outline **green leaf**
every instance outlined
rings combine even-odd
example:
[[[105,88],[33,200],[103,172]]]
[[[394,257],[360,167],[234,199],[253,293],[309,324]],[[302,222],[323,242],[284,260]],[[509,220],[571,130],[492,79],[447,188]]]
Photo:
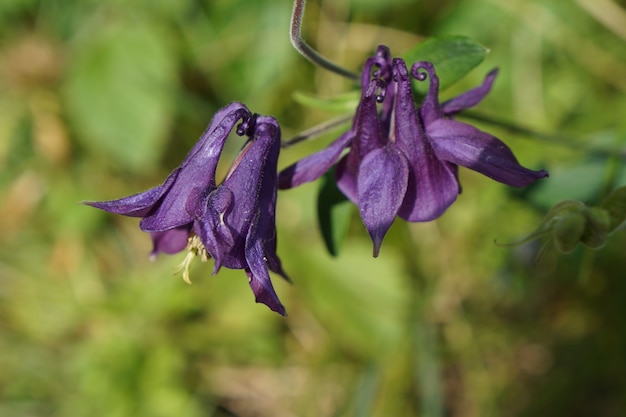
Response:
[[[331,112],[354,112],[357,108],[360,96],[360,91],[352,91],[340,95],[328,98],[322,98],[308,93],[300,92],[295,92],[293,95],[294,100],[298,103],[306,107],[318,109]]]
[[[134,23],[133,25],[111,24],[100,30],[96,29],[84,42],[76,46],[65,90],[70,118],[78,133],[78,138],[94,152],[103,152],[128,169],[138,171],[155,165],[163,152],[171,121],[172,98],[176,83],[174,57],[160,33],[148,23]]]
[[[461,36],[444,36],[446,37],[430,38],[418,44],[407,52],[402,56],[409,66],[418,61],[427,61],[434,64],[440,81],[440,88],[443,89],[451,85],[462,78],[474,68],[482,62],[489,51],[486,47],[467,37]],[[428,87],[428,83],[414,81],[414,87],[420,94],[426,94]]]
[[[346,235],[353,212],[353,207],[351,203],[336,186],[334,169],[331,169],[323,176],[318,196],[318,220],[323,239],[329,253],[333,256],[337,256],[341,245]]]

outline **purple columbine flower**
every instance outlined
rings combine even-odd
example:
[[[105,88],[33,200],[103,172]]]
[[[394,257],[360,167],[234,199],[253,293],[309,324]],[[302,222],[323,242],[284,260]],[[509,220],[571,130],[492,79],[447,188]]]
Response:
[[[490,71],[482,85],[441,104],[438,99],[439,82],[433,64],[426,62],[415,62],[409,75],[405,61],[399,58],[391,59],[388,47],[379,46],[376,55],[366,61],[362,74],[362,95],[351,129],[323,150],[307,157],[279,173],[279,189],[291,188],[319,177],[337,162],[336,177],[338,186],[349,199],[359,206],[361,217],[374,243],[374,256],[378,255],[383,238],[396,216],[412,222],[430,221],[439,217],[455,200],[460,191],[457,173],[458,164],[475,170],[497,181],[513,186],[522,187],[548,175],[546,171],[533,171],[521,166],[510,149],[498,139],[467,124],[453,120],[452,115],[479,103],[490,90],[497,71]],[[428,76],[430,82],[429,91],[420,108],[416,109],[411,89],[411,76],[423,82]],[[347,147],[350,151],[342,156]]]
[[[153,246],[152,257],[161,252],[171,254],[181,251],[187,247],[191,256],[183,263],[185,280],[188,280],[188,267],[193,255],[200,255],[203,259],[214,258],[214,274],[223,266],[232,269],[244,269],[257,302],[265,303],[272,310],[285,315],[285,310],[274,290],[269,276],[268,269],[288,280],[276,252],[275,210],[277,186],[277,163],[280,147],[280,127],[273,117],[252,115],[242,103],[232,103],[217,112],[210,125],[179,167],[172,172],[163,184],[147,191],[117,200],[101,202],[85,202],[89,205],[113,213],[142,218],[139,225],[142,230],[151,234]],[[223,182],[216,185],[216,168],[226,140],[234,127],[241,119],[242,123],[237,128],[237,135],[249,137]]]

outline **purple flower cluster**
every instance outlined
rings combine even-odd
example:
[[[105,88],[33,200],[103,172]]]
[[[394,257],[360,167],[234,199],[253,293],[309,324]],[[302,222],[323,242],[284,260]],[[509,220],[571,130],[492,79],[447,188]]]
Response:
[[[140,218],[140,229],[151,234],[154,256],[160,252],[171,254],[187,249],[192,256],[215,259],[214,274],[222,267],[245,270],[256,301],[283,315],[285,311],[272,286],[269,270],[288,280],[276,252],[276,234],[275,215],[277,188],[291,188],[318,178],[336,164],[337,183],[342,192],[359,207],[361,216],[374,244],[374,256],[378,255],[384,237],[396,216],[411,222],[430,221],[442,215],[459,195],[458,165],[467,167],[508,185],[522,187],[548,175],[545,171],[532,171],[520,165],[510,149],[498,139],[469,125],[453,120],[453,115],[480,102],[490,90],[497,71],[489,72],[482,85],[441,104],[438,99],[439,81],[433,65],[427,62],[415,62],[409,71],[404,60],[391,58],[388,48],[379,45],[377,53],[366,61],[361,78],[362,94],[351,129],[326,148],[301,160],[278,174],[277,165],[280,147],[280,127],[273,117],[253,115],[242,103],[232,103],[218,111],[207,129],[182,162],[161,185],[141,193],[116,200],[85,204],[113,213]],[[246,136],[247,140],[226,177],[219,185],[216,181],[216,170],[225,143],[235,125],[238,136]],[[428,93],[418,109],[415,104],[410,79],[429,80]],[[188,260],[183,263],[184,277],[188,280]]]
[[[453,114],[478,104],[489,92],[496,75],[495,70],[488,74],[482,85],[441,104],[438,99],[439,81],[433,65],[428,62],[413,63],[410,73],[404,60],[398,58],[392,59],[388,48],[380,45],[376,54],[367,60],[362,73],[362,95],[351,129],[326,148],[297,162],[279,174],[279,188],[287,189],[318,178],[336,163],[336,180],[341,191],[359,207],[361,216],[374,244],[374,256],[378,255],[383,238],[397,216],[411,222],[423,222],[438,218],[455,200],[460,191],[458,179],[458,165],[467,167],[508,185],[522,187],[548,175],[546,171],[532,171],[520,165],[510,149],[500,140],[467,124],[452,119]],[[429,90],[420,107],[416,108],[411,88],[411,77],[421,81],[429,79]]]
[[[276,253],[275,211],[277,188],[277,163],[280,147],[280,127],[273,117],[252,115],[242,103],[232,103],[217,112],[210,125],[179,167],[172,172],[162,185],[138,194],[112,201],[85,203],[94,207],[113,213],[142,218],[139,225],[142,230],[150,233],[153,241],[153,255],[162,252],[170,254],[182,251],[190,244],[193,250],[199,251],[215,260],[214,274],[223,266],[233,269],[244,269],[257,301],[265,304],[274,311],[284,315],[285,311],[274,290],[267,269],[288,279]],[[222,184],[216,185],[216,170],[226,139],[240,119],[242,123],[237,128],[237,135],[249,137]]]

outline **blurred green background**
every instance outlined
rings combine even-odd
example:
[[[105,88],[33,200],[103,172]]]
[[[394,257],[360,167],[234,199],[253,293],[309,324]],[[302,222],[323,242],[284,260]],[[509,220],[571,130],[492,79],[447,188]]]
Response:
[[[626,0],[384,0],[310,0],[305,15],[304,38],[328,57],[355,71],[380,42],[399,55],[426,36],[466,34],[492,50],[483,64],[442,94],[445,98],[478,84],[494,65],[502,69],[493,91],[476,111],[496,119],[556,136],[541,139],[484,123],[478,125],[507,142],[525,166],[549,169],[551,177],[532,189],[514,190],[461,168],[462,195],[439,221],[423,224],[394,223],[378,259],[371,259],[371,242],[356,215],[337,259],[326,254],[315,215],[317,183],[278,194],[279,253],[294,285],[275,279],[275,286],[290,315],[284,319],[253,300],[244,272],[224,270],[212,277],[212,264],[193,264],[190,287],[174,272],[185,253],[149,261],[150,238],[138,229],[137,220],[112,215],[78,204],[83,200],[114,199],[157,185],[176,167],[210,121],[214,111],[233,100],[245,102],[252,111],[278,117],[285,139],[337,115],[296,105],[291,96],[298,91],[329,97],[355,88],[348,81],[315,68],[291,49],[288,37],[290,0],[63,0],[1,0],[0,5],[0,416],[151,416],[430,416],[626,416],[626,232],[618,230],[600,252],[578,248],[572,255],[559,255],[550,245],[538,256],[542,241],[512,248],[498,247],[493,241],[512,242],[532,231],[552,204],[572,197],[593,204],[615,186],[626,184],[622,150],[626,143]],[[339,131],[283,151],[280,163],[283,167],[335,138]],[[238,146],[235,140],[224,156],[233,158]]]

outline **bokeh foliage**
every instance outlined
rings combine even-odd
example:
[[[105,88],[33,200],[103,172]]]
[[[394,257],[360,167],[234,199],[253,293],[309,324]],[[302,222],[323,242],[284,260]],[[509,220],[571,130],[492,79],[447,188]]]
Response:
[[[431,35],[466,35],[491,49],[483,65],[444,92],[444,98],[476,85],[493,66],[501,67],[493,92],[476,110],[487,117],[549,134],[539,137],[481,121],[480,127],[507,141],[526,166],[549,169],[551,178],[528,190],[513,190],[462,169],[463,194],[439,221],[423,224],[394,223],[378,259],[372,259],[368,236],[355,215],[338,258],[326,253],[316,222],[317,183],[280,193],[278,211],[279,253],[294,283],[274,282],[290,316],[285,319],[254,303],[243,272],[225,270],[211,278],[212,264],[194,264],[191,287],[172,273],[185,254],[148,261],[149,240],[133,219],[116,217],[78,204],[81,200],[118,198],[158,184],[179,162],[209,122],[214,110],[233,100],[245,102],[253,111],[278,116],[286,139],[337,114],[293,104],[296,91],[328,98],[354,89],[349,82],[311,66],[291,49],[287,35],[291,5],[285,0],[181,0],[175,1],[3,0],[0,11],[0,415],[13,416],[457,416],[616,416],[626,408],[626,285],[624,269],[625,231],[617,231],[599,252],[581,248],[563,256],[549,247],[537,258],[541,241],[512,249],[495,246],[494,239],[508,243],[532,231],[551,205],[570,197],[592,204],[626,181],[623,150],[626,143],[626,5],[625,1],[463,0],[309,1],[304,28],[305,38],[327,56],[355,71],[380,42],[400,55]],[[281,156],[282,167],[336,138],[337,132],[287,149]]]

